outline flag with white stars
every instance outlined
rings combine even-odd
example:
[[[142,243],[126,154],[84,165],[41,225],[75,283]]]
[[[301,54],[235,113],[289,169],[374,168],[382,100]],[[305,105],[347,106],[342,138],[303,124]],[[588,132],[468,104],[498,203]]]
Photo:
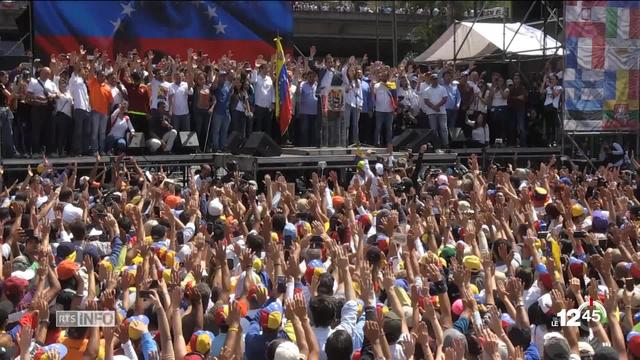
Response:
[[[124,53],[136,48],[140,54],[152,49],[157,54],[175,55],[185,53],[188,48],[200,50],[215,59],[231,51],[236,59],[253,61],[260,54],[267,56],[275,52],[272,40],[274,34],[279,34],[285,43],[291,40],[293,29],[292,9],[290,1],[167,1],[163,2],[147,1],[34,1],[33,6],[35,51],[38,56],[43,57],[48,54],[76,51],[82,44],[88,49],[97,48],[109,54]]]

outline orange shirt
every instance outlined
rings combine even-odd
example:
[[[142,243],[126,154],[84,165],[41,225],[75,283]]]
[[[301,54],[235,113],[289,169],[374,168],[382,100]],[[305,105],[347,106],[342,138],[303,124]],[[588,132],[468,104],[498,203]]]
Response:
[[[99,83],[94,75],[89,80],[89,97],[91,109],[104,115],[109,115],[109,105],[112,101],[112,97],[111,90],[109,85],[105,83]]]

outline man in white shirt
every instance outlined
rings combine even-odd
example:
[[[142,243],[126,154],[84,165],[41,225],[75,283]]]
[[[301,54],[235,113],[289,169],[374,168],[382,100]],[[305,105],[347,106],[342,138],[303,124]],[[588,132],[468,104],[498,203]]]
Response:
[[[69,91],[73,99],[74,110],[73,111],[73,130],[71,156],[81,155],[83,149],[84,141],[91,141],[87,136],[86,140],[83,136],[84,132],[83,129],[90,129],[90,112],[91,110],[88,93],[88,88],[85,81],[86,71],[79,63],[74,63],[73,68],[74,70],[69,80]]]
[[[334,68],[334,61],[331,55],[326,55],[323,66],[317,66],[314,59],[316,52],[316,46],[310,47],[310,56],[308,60],[308,67],[317,74],[319,84],[317,90],[321,97],[318,103],[320,113],[322,117],[321,126],[321,146],[333,145],[337,145],[339,127],[338,129],[339,118],[343,115],[341,111],[329,111],[328,106],[328,96],[332,85],[342,85],[342,77],[339,71]]]
[[[254,72],[251,80],[254,86],[255,96],[254,125],[252,131],[262,131],[272,136],[272,126],[273,120],[272,115],[272,109],[274,108],[275,98],[275,91],[272,78],[268,74],[268,69],[267,65],[263,63],[258,68],[257,72]]]
[[[431,83],[431,86],[424,90],[424,93],[422,97],[426,106],[425,110],[429,120],[430,127],[439,134],[441,144],[445,147],[448,146],[448,131],[446,110],[444,105],[446,104],[448,96],[446,89],[438,83],[438,74],[432,74],[430,79]]]
[[[160,69],[153,69],[154,78],[150,82],[151,93],[150,106],[152,117],[157,111],[159,101],[163,101],[166,105],[168,102],[168,96],[170,91],[171,83],[165,81],[165,77],[163,71]]]
[[[380,81],[374,85],[374,99],[375,115],[376,121],[374,135],[374,140],[376,147],[387,147],[387,145],[391,143],[393,119],[394,111],[392,94],[390,90],[387,86],[387,82],[390,76],[388,70],[384,70],[379,77]],[[384,127],[385,132],[383,141],[381,141],[381,133]]]
[[[27,92],[31,103],[31,150],[34,155],[43,152],[42,141],[44,134],[44,139],[50,139],[49,145],[55,146],[55,137],[45,135],[46,134],[50,135],[53,129],[51,118],[53,109],[50,105],[58,96],[58,89],[54,82],[50,80],[51,76],[51,70],[47,67],[40,69],[40,76],[37,78],[32,78],[27,88]]]
[[[188,96],[193,94],[193,88],[186,82],[184,73],[180,72],[176,72],[174,75],[174,80],[169,89],[169,99],[171,120],[173,128],[178,132],[185,131],[190,131],[190,121],[188,100]]]

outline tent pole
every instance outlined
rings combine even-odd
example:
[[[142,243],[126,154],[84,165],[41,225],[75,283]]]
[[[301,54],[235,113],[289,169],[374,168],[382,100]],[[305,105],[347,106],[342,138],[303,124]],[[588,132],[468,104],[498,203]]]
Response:
[[[502,15],[503,25],[503,47],[502,45],[503,53],[503,61],[506,61],[506,55],[507,55],[505,47],[506,47],[506,17],[504,13],[504,11]]]
[[[376,4],[376,61],[379,61],[380,59],[379,39],[379,6],[380,5]]]
[[[397,30],[396,9],[396,1],[394,0],[393,3],[392,27],[392,36],[393,34],[392,43],[393,50],[392,52],[393,58],[393,62],[394,66],[397,66],[398,62],[397,55]]]
[[[474,15],[474,20],[471,27],[470,27],[465,36],[460,44],[460,45],[456,50],[455,39],[455,20],[454,23],[454,51],[455,49],[454,58],[454,63],[463,45],[466,41],[468,37],[473,29],[477,21],[484,9],[486,2],[482,0],[481,9],[475,12]]]
[[[454,19],[453,24],[453,48],[454,52],[453,61],[455,65],[457,57],[457,52],[455,51],[457,47],[456,46],[456,28],[457,20]]]
[[[533,2],[532,2],[527,12],[526,12],[525,16],[523,20],[518,27],[509,43],[508,44],[504,49],[505,52],[509,50],[508,49],[514,40],[521,27],[523,26],[528,18],[529,15],[533,8],[536,3],[536,1],[535,1]]]

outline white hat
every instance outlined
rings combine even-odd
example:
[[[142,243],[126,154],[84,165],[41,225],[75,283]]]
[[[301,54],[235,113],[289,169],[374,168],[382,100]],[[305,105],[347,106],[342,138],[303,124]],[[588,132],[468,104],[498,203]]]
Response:
[[[95,228],[94,226],[89,233],[88,232],[87,237],[94,237],[99,236],[103,234],[103,231]]]
[[[68,204],[64,207],[62,216],[63,222],[68,223],[72,223],[78,220],[81,220],[83,215],[83,211],[82,209],[71,204]]]
[[[9,259],[11,254],[11,246],[7,243],[3,243],[1,247],[3,259]]]
[[[209,202],[208,207],[208,211],[209,215],[214,216],[219,216],[222,214],[223,210],[223,206],[219,199],[215,198]]]
[[[30,268],[23,271],[15,271],[11,273],[11,277],[12,276],[29,281],[35,277],[35,273],[33,269]]]
[[[48,196],[40,196],[42,197],[38,197],[35,204],[37,209],[38,208],[39,208],[48,201]]]
[[[285,341],[279,344],[277,348],[274,355],[274,360],[297,360],[301,359],[301,355],[298,346],[294,343],[290,341]]]
[[[151,219],[153,220],[149,220],[144,224],[144,228],[145,234],[151,234],[151,229],[156,225],[158,225],[158,222],[159,221]]]
[[[376,163],[375,166],[375,168],[377,175],[382,176],[384,173],[384,165],[380,163]]]

